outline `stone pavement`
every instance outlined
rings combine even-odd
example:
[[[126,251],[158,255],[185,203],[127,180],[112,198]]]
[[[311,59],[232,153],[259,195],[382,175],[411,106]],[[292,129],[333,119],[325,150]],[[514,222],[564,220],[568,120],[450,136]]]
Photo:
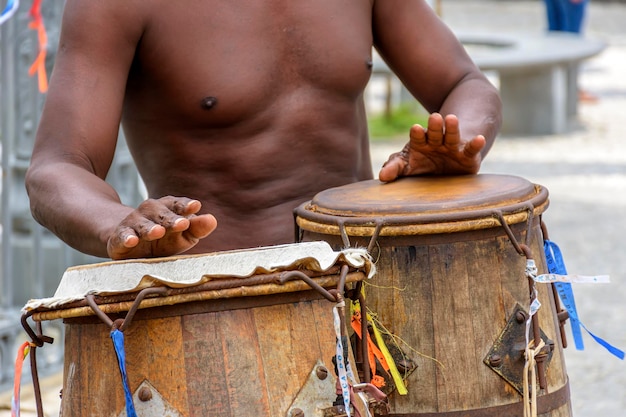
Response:
[[[500,137],[483,166],[482,172],[518,175],[546,187],[550,192],[550,206],[544,217],[551,239],[560,245],[569,272],[580,274],[608,274],[611,278],[611,284],[593,285],[576,284],[574,288],[580,318],[590,331],[620,348],[626,349],[626,302],[626,252],[622,246],[625,225],[621,215],[626,208],[626,36],[626,4],[595,2],[591,0],[585,34],[606,40],[609,46],[603,53],[582,66],[580,82],[582,88],[598,97],[598,102],[580,104],[578,127],[565,135],[533,137]],[[567,326],[570,345],[565,351],[575,417],[623,417],[626,413],[626,363],[612,356],[584,333],[585,351],[575,351],[568,322]],[[459,30],[530,31],[544,31],[545,19],[542,1],[442,0],[442,18],[454,28]],[[42,379],[47,416],[57,416],[61,375]],[[372,147],[373,163],[376,172],[389,153],[401,149],[401,142],[374,143]],[[23,388],[23,417],[34,416],[30,387],[27,383]],[[11,394],[0,392],[0,417],[11,415],[6,409]]]

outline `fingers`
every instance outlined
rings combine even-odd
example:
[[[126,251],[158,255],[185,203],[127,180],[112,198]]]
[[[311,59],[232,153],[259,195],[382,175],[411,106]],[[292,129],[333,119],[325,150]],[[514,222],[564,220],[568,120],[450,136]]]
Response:
[[[454,115],[447,115],[445,118],[445,145],[454,148],[458,147],[461,141],[461,137],[460,132],[458,118]]]
[[[166,234],[166,229],[162,226],[149,221],[143,221],[140,223],[136,223],[132,226],[126,226],[125,223],[130,223],[129,218],[126,218],[117,228],[114,233],[108,240],[108,246],[109,252],[118,248],[121,250],[133,248],[140,244],[141,241],[153,241],[161,238]]]
[[[469,157],[475,157],[486,145],[486,140],[483,135],[479,135],[464,143],[461,137],[458,116],[451,114],[444,117],[437,113],[433,113],[429,116],[427,129],[422,128],[420,125],[413,125],[410,131],[410,147],[411,151],[420,152],[424,152],[425,147],[433,148],[435,147],[444,146],[452,150],[458,150],[463,152]]]
[[[383,182],[388,182],[393,181],[403,174],[408,164],[408,145],[406,145],[402,152],[395,153],[391,155],[387,162],[384,164],[379,173],[379,180]]]
[[[131,248],[136,247],[140,240],[138,236],[134,233],[133,229],[127,228],[127,230],[117,235],[121,236],[120,243],[125,248]],[[112,244],[116,244],[110,240],[109,243]]]
[[[403,168],[406,163],[396,158],[394,159],[390,159],[381,169],[379,173],[379,180],[383,182],[389,182],[394,180],[400,176],[403,172]]]
[[[424,146],[428,144],[427,135],[427,130],[420,125],[416,124],[411,127],[409,134],[409,139],[410,137],[409,148],[412,149],[419,148]]]
[[[473,174],[479,171],[482,159],[481,153],[487,144],[484,136],[478,135],[469,140],[462,138],[458,117],[451,114],[444,117],[438,113],[433,113],[429,116],[427,128],[425,128],[417,124],[411,127],[409,134],[410,140],[402,152],[392,155],[379,173],[379,179],[384,182],[390,182],[401,176],[416,175],[439,174],[449,175],[456,174]]]
[[[425,131],[420,125],[414,125],[410,130],[411,143],[413,146],[422,147],[426,145],[435,147],[439,146],[458,147],[461,142],[459,124],[457,116],[452,114],[448,115],[444,118],[440,113],[433,113],[429,116],[428,125]]]
[[[187,232],[190,238],[199,240],[206,237],[215,230],[217,226],[217,222],[216,218],[212,215],[208,214],[194,216],[189,219],[190,224]]]
[[[481,152],[486,145],[486,138],[482,135],[478,135],[466,143],[464,147],[463,151],[468,158],[473,158]]]
[[[167,196],[159,199],[150,199],[143,202],[123,220],[109,238],[107,244],[107,250],[112,259],[119,259],[123,258],[157,256],[154,249],[157,245],[159,256],[163,256],[180,253],[192,247],[201,239],[213,232],[217,226],[217,221],[214,216],[207,214],[197,215],[202,206],[199,201],[187,198]]]
[[[181,232],[189,228],[189,219],[185,216],[193,214],[194,210],[197,212],[196,204],[190,204],[193,202],[200,204],[199,202],[185,198],[178,198],[169,196],[158,199],[150,199],[141,203],[135,211],[121,223],[129,228],[129,233],[133,233],[141,239],[152,241],[162,238],[168,231]]]
[[[163,205],[167,210],[177,214],[181,216],[187,216],[192,214],[196,214],[201,208],[201,203],[197,200],[192,199],[184,197],[167,196],[154,200],[146,200],[149,201],[156,201]]]
[[[428,122],[428,126],[426,132],[426,140],[430,145],[435,146],[441,146],[444,142],[445,129],[444,125],[444,121],[441,115],[437,113],[432,113],[429,117]]]
[[[139,245],[141,241],[132,228],[124,227],[118,227],[110,237],[107,242],[107,252],[109,257],[114,260],[130,258],[129,254]],[[138,258],[143,256],[134,256]]]

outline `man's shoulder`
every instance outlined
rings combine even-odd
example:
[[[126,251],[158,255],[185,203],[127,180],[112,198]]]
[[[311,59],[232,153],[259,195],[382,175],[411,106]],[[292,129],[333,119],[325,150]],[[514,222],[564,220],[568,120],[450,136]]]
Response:
[[[151,2],[138,0],[116,1],[89,1],[74,0],[67,1],[64,7],[63,22],[64,30],[68,31],[74,28],[91,31],[95,34],[105,35],[109,33],[122,32],[137,30],[144,27],[151,18],[151,10],[148,6]]]

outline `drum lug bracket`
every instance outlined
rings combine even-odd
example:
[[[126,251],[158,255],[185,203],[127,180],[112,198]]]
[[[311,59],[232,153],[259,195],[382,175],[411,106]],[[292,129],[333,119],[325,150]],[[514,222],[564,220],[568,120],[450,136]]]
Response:
[[[162,396],[147,380],[144,380],[133,394],[133,401],[138,417],[148,416],[185,417],[177,410],[166,400]],[[128,417],[125,409],[117,417]]]
[[[335,378],[322,361],[318,359],[311,372],[287,411],[286,417],[298,417],[302,416],[311,417],[324,417],[323,410],[331,405],[337,396]]]
[[[521,394],[523,395],[523,378],[525,361],[524,356],[526,338],[525,333],[526,321],[528,314],[518,303],[513,313],[499,336],[494,343],[483,361],[486,365],[499,375]],[[536,358],[537,361],[543,361],[544,364],[543,369],[547,369],[553,355],[554,342],[547,337],[544,332],[540,330],[541,337],[547,347]]]

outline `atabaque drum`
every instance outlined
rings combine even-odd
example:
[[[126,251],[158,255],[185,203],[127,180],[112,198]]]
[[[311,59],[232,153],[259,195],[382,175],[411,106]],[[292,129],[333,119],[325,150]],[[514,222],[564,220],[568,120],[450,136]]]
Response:
[[[333,357],[337,350],[334,309],[337,298],[332,295],[357,284],[373,272],[366,252],[362,250],[334,251],[325,241],[246,250],[145,260],[119,261],[68,268],[53,298],[30,301],[26,306],[29,316],[38,323],[63,318],[65,325],[65,357],[61,412],[63,416],[110,417],[131,415],[131,406],[138,416],[254,417],[262,416],[315,415],[325,409],[332,409],[337,396]]]
[[[396,389],[389,393],[390,416],[497,417],[533,415],[562,417],[571,415],[568,380],[564,363],[561,319],[565,320],[552,286],[536,283],[535,275],[546,272],[541,216],[548,207],[548,193],[545,188],[515,176],[482,174],[477,175],[442,177],[410,177],[387,183],[371,180],[325,190],[295,210],[296,231],[299,241],[325,240],[335,248],[366,247],[375,261],[377,272],[373,279],[364,284],[364,298],[370,318],[369,327],[388,334],[386,345],[394,345],[402,354],[396,365],[405,385],[404,393]]]

